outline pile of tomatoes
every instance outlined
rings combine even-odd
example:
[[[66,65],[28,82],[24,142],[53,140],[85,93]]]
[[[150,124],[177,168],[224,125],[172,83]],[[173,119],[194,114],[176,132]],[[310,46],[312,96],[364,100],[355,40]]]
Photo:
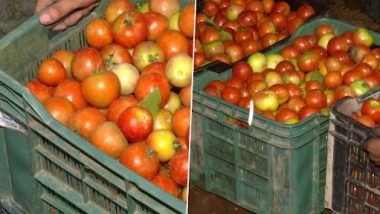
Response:
[[[332,104],[346,96],[358,97],[379,86],[380,82],[380,48],[372,48],[373,38],[370,32],[364,28],[358,28],[353,31],[346,31],[339,35],[334,33],[334,28],[328,24],[322,24],[315,29],[315,35],[298,36],[288,45],[283,48],[280,53],[272,53],[268,54],[256,53],[249,56],[246,60],[235,63],[232,68],[232,76],[225,82],[217,80],[210,81],[203,89],[206,93],[219,97],[228,102],[244,108],[249,108],[252,99],[256,113],[285,124],[294,124],[311,115],[319,113],[327,115]]]
[[[380,99],[378,98],[370,98],[365,100],[360,108],[360,112],[353,112],[352,117],[355,120],[359,122],[368,127],[373,128],[379,125],[380,123]]]
[[[195,68],[201,68],[205,63],[218,60],[229,64],[240,60],[249,55],[274,44],[291,34],[308,19],[316,13],[313,7],[306,3],[302,5],[295,11],[291,11],[290,5],[286,1],[262,0],[205,0],[202,11],[196,15],[196,33],[194,61]]]
[[[114,0],[109,3],[104,12],[104,18],[96,18],[89,21],[83,30],[88,46],[73,51],[61,50],[54,52],[50,58],[44,59],[38,69],[36,77],[25,85],[43,104],[46,109],[54,118],[80,135],[96,147],[138,174],[149,180],[174,196],[186,201],[187,193],[188,158],[192,70],[192,43],[194,18],[194,3],[190,3],[180,10],[179,0],[151,0],[138,9],[127,0]]]

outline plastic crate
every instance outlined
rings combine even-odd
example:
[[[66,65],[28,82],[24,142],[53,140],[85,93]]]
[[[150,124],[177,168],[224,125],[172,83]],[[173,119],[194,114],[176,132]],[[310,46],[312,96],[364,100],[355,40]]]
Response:
[[[374,19],[378,22],[380,21],[380,16],[379,12],[380,8],[380,1],[376,0],[367,0],[367,12],[370,17]]]
[[[83,30],[87,22],[92,18],[102,16],[105,7],[109,1],[103,0],[95,11],[75,26],[59,33],[49,33],[49,27],[39,25],[38,15],[34,15],[0,41],[0,111],[6,114],[15,121],[22,130],[18,131],[8,128],[0,127],[0,193],[3,201],[11,201],[24,212],[29,213],[186,213],[186,204],[162,190],[147,180],[128,169],[90,144],[83,138],[55,120],[50,115],[42,105],[23,85],[35,75],[40,62],[55,51],[62,48],[74,50],[86,45]],[[181,0],[181,6],[191,1]],[[145,2],[137,0],[135,4]]]
[[[294,11],[302,5],[307,3],[313,7],[315,11],[315,15],[314,15],[307,20],[306,23],[314,19],[325,16],[325,15],[327,11],[325,6],[316,0],[289,0],[285,2],[287,2],[291,8],[291,11]],[[195,73],[205,69],[206,69],[210,67],[221,67],[226,68],[222,70],[224,70],[231,67],[231,65],[220,61],[214,61],[207,64],[205,65],[200,68],[196,69]],[[270,50],[273,47],[280,45],[285,42],[289,39],[289,35],[288,37],[268,47],[261,50],[261,52],[266,52]],[[197,13],[201,12],[203,9],[204,0],[199,0],[201,1],[197,1]],[[247,60],[248,56],[244,58]]]
[[[375,136],[371,128],[365,126],[356,121],[351,118],[352,113],[360,110],[362,104],[367,98],[371,97],[380,98],[380,89],[372,94],[361,99],[355,98],[347,98],[340,101],[335,104],[332,109],[331,122],[331,133],[333,141],[332,160],[331,158],[332,168],[332,209],[338,213],[365,213],[371,214],[380,212],[380,168],[370,161],[366,152],[362,145],[368,139]]]
[[[240,206],[256,213],[320,213],[324,208],[326,178],[327,138],[329,123],[328,119],[319,115],[315,115],[295,125],[284,125],[268,119],[259,115],[255,115],[253,123],[249,129],[236,126],[227,121],[226,117],[242,121],[246,121],[248,117],[248,111],[223,101],[202,91],[209,81],[214,80],[226,81],[231,75],[231,69],[221,70],[216,66],[208,67],[197,73],[194,78],[193,95],[193,103],[190,181],[201,188],[226,198]],[[289,39],[263,53],[278,53],[296,37],[313,33],[320,24],[328,24],[333,25],[336,35],[348,30],[354,30],[358,27],[334,19],[326,18],[318,18],[310,21],[299,28]],[[376,46],[380,44],[380,35],[372,32]]]

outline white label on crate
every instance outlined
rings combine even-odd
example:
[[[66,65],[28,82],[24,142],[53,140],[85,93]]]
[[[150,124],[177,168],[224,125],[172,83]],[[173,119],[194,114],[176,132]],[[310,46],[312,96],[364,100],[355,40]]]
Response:
[[[251,99],[249,107],[249,112],[248,121],[247,121],[250,127],[252,125],[254,113],[254,103],[253,99]]]
[[[22,133],[27,134],[27,131],[25,126],[17,122],[11,117],[5,113],[0,110],[0,127],[3,127],[13,129]]]

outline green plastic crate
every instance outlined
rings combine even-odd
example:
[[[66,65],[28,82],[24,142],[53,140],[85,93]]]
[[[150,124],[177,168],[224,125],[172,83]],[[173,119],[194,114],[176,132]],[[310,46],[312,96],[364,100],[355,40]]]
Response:
[[[31,213],[186,213],[186,204],[162,190],[147,180],[126,168],[117,161],[95,148],[84,139],[52,118],[42,105],[23,85],[32,78],[36,76],[36,71],[41,61],[46,58],[56,50],[63,48],[73,50],[86,45],[83,30],[86,23],[92,18],[102,16],[105,7],[109,1],[103,0],[95,11],[75,26],[59,33],[49,33],[49,27],[39,25],[38,15],[34,15],[0,41],[0,111],[4,112],[24,128],[22,132],[0,126],[0,197],[4,208],[6,204],[14,204],[8,207],[17,207],[19,211],[8,211],[12,213],[26,212]],[[181,0],[181,6],[191,1]],[[138,0],[133,3],[144,3]]]
[[[223,101],[202,91],[209,81],[214,80],[226,81],[231,75],[231,69],[219,70],[222,66],[209,66],[194,77],[193,98],[193,108],[190,179],[192,183],[227,199],[248,210],[258,213],[320,213],[324,208],[324,197],[326,181],[327,139],[329,120],[319,115],[315,115],[295,125],[285,125],[256,114],[251,127],[247,129],[233,125],[224,118],[228,117],[247,122],[248,111]],[[271,48],[264,53],[279,53],[283,48],[291,43],[295,37],[314,33],[316,28],[321,24],[328,24],[333,25],[336,35],[348,30],[354,30],[358,27],[340,21],[328,18],[318,18],[310,21],[299,28],[290,38]],[[376,46],[380,44],[380,34],[372,32]]]

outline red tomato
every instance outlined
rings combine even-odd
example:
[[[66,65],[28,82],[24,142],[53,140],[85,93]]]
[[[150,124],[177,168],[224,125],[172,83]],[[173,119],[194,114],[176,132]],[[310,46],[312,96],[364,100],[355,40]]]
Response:
[[[277,121],[283,123],[289,120],[290,119],[294,119],[299,120],[299,116],[298,115],[295,111],[290,109],[286,107],[282,107],[284,108],[280,108],[275,117]]]
[[[297,10],[297,16],[305,20],[306,20],[312,16],[315,15],[315,11],[313,7],[306,3],[306,4],[301,5]]]
[[[153,118],[150,112],[146,109],[140,106],[130,106],[121,113],[118,119],[118,125],[120,129],[123,133],[127,140],[131,142],[136,142],[145,140],[151,132],[153,128]]]
[[[277,32],[281,32],[282,31],[286,28],[287,24],[287,16],[280,12],[275,12],[270,14],[269,14],[268,18],[276,25],[276,28]]]
[[[318,67],[319,63],[319,57],[316,53],[312,52],[305,52],[297,58],[297,64],[298,66],[301,71],[308,72],[312,71]]]
[[[352,118],[362,124],[366,126],[371,128],[375,127],[376,124],[374,120],[370,116],[359,114],[361,115],[353,115],[353,117]]]
[[[219,96],[219,93],[217,87],[212,85],[208,85],[204,87],[203,90],[205,92],[213,96]]]
[[[169,27],[169,20],[163,15],[159,13],[151,11],[150,11],[143,14],[146,21],[148,30],[147,37],[148,40],[156,40],[160,34],[161,34],[166,31]]]
[[[38,73],[38,80],[42,83],[48,86],[56,86],[64,80],[66,79],[66,71],[64,67],[60,61],[56,59],[52,58],[48,58],[48,59],[43,60],[42,64],[39,66]]]
[[[355,93],[354,93],[353,89],[346,85],[342,85],[338,87],[335,91],[335,96],[336,100],[339,100],[347,96],[351,97],[355,97]]]
[[[160,164],[157,154],[153,150],[147,146],[145,142],[138,142],[129,145],[124,151],[121,155],[119,161],[128,168],[138,174],[147,179],[151,179],[156,176],[159,170]]]
[[[347,52],[349,47],[349,46],[346,41],[343,37],[342,37],[337,36],[333,38],[328,42],[327,49],[328,53],[331,55],[336,51],[341,50]]]
[[[380,121],[380,104],[379,100],[378,100],[374,98],[370,98],[366,100],[365,100],[362,105],[361,108],[361,113],[370,117],[377,123],[379,123]]]
[[[243,81],[239,79],[232,77],[226,81],[225,84],[227,88],[232,87],[240,90],[241,89],[243,88]]]
[[[272,21],[268,19],[268,20],[261,22],[258,26],[258,33],[260,37],[262,37],[266,34],[271,33],[276,33],[276,26]]]
[[[285,59],[290,60],[290,59],[298,57],[300,54],[300,53],[297,49],[292,46],[289,45],[282,49],[281,54]]]
[[[209,82],[208,85],[213,86],[215,86],[219,92],[223,91],[226,87],[224,83],[222,81],[218,80],[213,80]]]
[[[232,66],[232,76],[235,78],[239,79],[243,81],[245,81],[249,79],[253,72],[251,66],[245,61],[240,61],[236,63]]]
[[[379,86],[380,84],[380,79],[374,74],[372,74],[372,75],[364,77],[363,79],[366,81],[370,88],[371,89],[373,89]]]
[[[275,70],[280,73],[282,74],[286,72],[287,71],[294,71],[295,69],[294,65],[289,61],[288,60],[284,60],[282,61],[276,65]]]
[[[46,85],[42,83],[36,79],[34,79],[25,84],[25,87],[29,89],[37,98],[41,103],[50,97],[53,96],[53,88]]]
[[[210,0],[206,0],[203,5],[203,10],[201,11],[209,17],[214,17],[218,12],[218,6],[215,1]]]
[[[68,50],[61,49],[63,50],[59,50],[53,53],[52,58],[54,58],[60,61],[66,70],[66,77],[68,78],[72,78],[72,73],[71,68],[72,60],[74,56],[74,53]]]
[[[131,10],[119,16],[112,24],[112,36],[115,42],[127,48],[132,48],[142,42],[146,40],[148,32],[148,28],[144,17],[141,13]]]
[[[237,31],[236,31],[233,36],[234,37],[234,41],[238,43],[241,43],[247,40],[249,40],[253,39],[253,36],[251,32],[247,30],[242,29]]]
[[[121,96],[112,102],[108,108],[107,113],[107,119],[113,122],[117,123],[119,117],[122,112],[128,107],[138,105],[138,101],[136,99],[133,95],[128,95],[130,96]]]
[[[358,70],[352,69],[354,70],[347,71],[343,76],[343,83],[348,86],[350,86],[353,81],[354,83],[354,81],[362,78],[362,73]]]
[[[305,101],[306,105],[314,108],[321,109],[325,107],[326,107],[327,103],[326,95],[324,93],[321,89],[315,89],[307,92],[305,99]]]
[[[188,49],[190,44],[186,37],[179,32],[174,30],[168,30],[161,34],[157,39],[157,43],[162,49],[164,51],[165,59],[168,60],[173,56],[180,52],[187,52]]]
[[[182,34],[184,34],[186,37],[191,38],[193,37],[194,29],[194,19],[195,7],[195,3],[193,2],[191,3],[189,3],[181,10],[179,18],[179,28]]]
[[[288,34],[293,34],[299,26],[301,26],[304,22],[303,18],[297,17],[293,19],[288,21],[287,26],[287,30]]]
[[[88,103],[95,107],[101,108],[105,108],[109,106],[114,100],[120,96],[120,83],[119,79],[116,74],[110,71],[101,72],[87,77],[82,81],[81,86],[83,96]]]
[[[366,77],[372,75],[374,71],[374,70],[369,64],[365,63],[361,63],[357,64],[354,68],[354,70],[358,71],[359,72],[360,72],[362,77]]]
[[[81,89],[81,85],[80,85],[79,81],[78,81],[74,79],[66,79],[57,86],[54,90],[54,96],[59,96],[64,97],[67,99],[74,105],[75,109],[78,109],[87,106],[87,102],[83,96]]]
[[[318,38],[325,34],[330,33],[334,35],[334,31],[331,25],[327,24],[323,24],[319,25],[316,29],[316,35]]]
[[[89,139],[90,135],[95,131],[98,126],[106,121],[106,117],[105,116],[99,109],[92,107],[83,107],[85,108],[78,109],[72,116],[69,120],[69,127],[74,131],[78,133],[82,136],[87,139]]]
[[[257,21],[256,13],[253,11],[247,10],[243,10],[239,15],[237,21],[238,19],[239,24],[243,27],[251,27],[255,26],[255,25]]]
[[[85,48],[80,48],[74,52],[74,57],[72,61],[72,69],[73,75],[77,80],[82,81],[88,76],[94,73],[98,69],[103,69],[105,65],[104,61],[100,53],[97,49],[89,47],[83,47]]]
[[[286,106],[290,109],[294,111],[298,114],[301,109],[305,106],[306,106],[306,104],[304,100],[300,98],[292,98],[290,99],[289,100],[289,101]]]
[[[288,87],[289,95],[289,99],[294,98],[302,98],[302,91],[300,87],[292,83],[287,83],[289,84],[286,84],[287,89]]]
[[[205,55],[202,53],[194,53],[194,68],[196,69],[202,67],[206,61],[207,60]]]
[[[262,44],[263,48],[265,48],[271,46],[279,41],[278,34],[272,33],[268,33],[263,36],[261,42],[262,40]]]
[[[262,2],[258,0],[251,0],[253,1],[248,1],[246,7],[247,10],[258,12],[264,13],[264,8]]]
[[[113,23],[120,15],[126,12],[134,9],[134,7],[132,3],[128,0],[119,0],[115,1],[111,1],[107,6],[104,12],[104,16],[105,20],[109,23]]]
[[[188,161],[189,159],[188,154],[188,150],[180,150],[173,156],[169,163],[171,176],[176,183],[182,186],[186,186],[187,184],[188,177],[189,165]]]
[[[113,43],[104,47],[101,51],[101,53],[102,57],[107,64],[112,64],[127,63],[131,63],[132,61],[132,57],[128,50],[122,46],[114,43]]]
[[[158,87],[160,92],[161,97],[161,101],[160,106],[163,107],[168,102],[170,95],[170,85],[168,81],[165,76],[162,75],[157,73],[150,73],[152,74],[147,74],[140,77],[136,84],[135,91],[136,100],[141,101],[152,92],[153,92],[156,87]]]
[[[241,46],[241,45],[235,43],[230,45],[225,48],[225,52],[230,58],[232,63],[236,62],[244,58],[245,56],[244,50]]]
[[[341,85],[343,81],[343,78],[340,72],[336,70],[331,70],[333,71],[329,71],[323,78],[323,82],[325,86],[329,89],[334,89]]]
[[[54,97],[47,98],[43,103],[44,106],[54,119],[58,120],[61,123],[66,126],[67,125],[70,118],[74,113],[75,110],[73,104],[65,98],[64,97],[52,96]]]
[[[323,89],[323,87],[321,83],[319,81],[315,80],[311,80],[307,82],[306,81],[305,88],[306,92],[317,89]]]
[[[262,49],[262,46],[260,42],[256,40],[252,40],[254,39],[250,40],[247,40],[241,43],[241,45],[243,48],[245,55],[249,55],[257,52]]]
[[[283,15],[288,15],[290,12],[290,7],[288,3],[284,1],[278,1],[280,2],[276,2],[273,7],[271,11],[271,13],[278,12],[285,14]]]
[[[312,48],[312,44],[310,43],[306,37],[297,37],[293,40],[292,45],[298,52],[302,53],[311,49]]]
[[[299,116],[300,120],[302,120],[306,118],[315,114],[319,113],[319,109],[317,108],[312,107],[308,106],[306,106],[302,108],[301,109],[299,112]]]
[[[271,86],[270,85],[270,89],[275,92],[275,93],[277,96],[279,104],[282,104],[288,101],[289,97],[289,93],[287,87],[285,85],[279,84],[275,84]]]
[[[224,90],[223,90],[221,95],[222,99],[228,102],[233,104],[238,105],[239,101],[240,101],[241,97],[239,89],[231,87],[228,87]]]
[[[100,49],[111,43],[112,43],[112,39],[111,28],[107,21],[103,19],[97,18],[90,20],[90,22],[86,25],[85,32],[85,37],[88,44],[95,48]]]
[[[179,187],[175,181],[170,177],[164,173],[159,172],[161,173],[159,173],[150,181],[162,189],[175,197],[179,197],[179,196],[181,192]]]

